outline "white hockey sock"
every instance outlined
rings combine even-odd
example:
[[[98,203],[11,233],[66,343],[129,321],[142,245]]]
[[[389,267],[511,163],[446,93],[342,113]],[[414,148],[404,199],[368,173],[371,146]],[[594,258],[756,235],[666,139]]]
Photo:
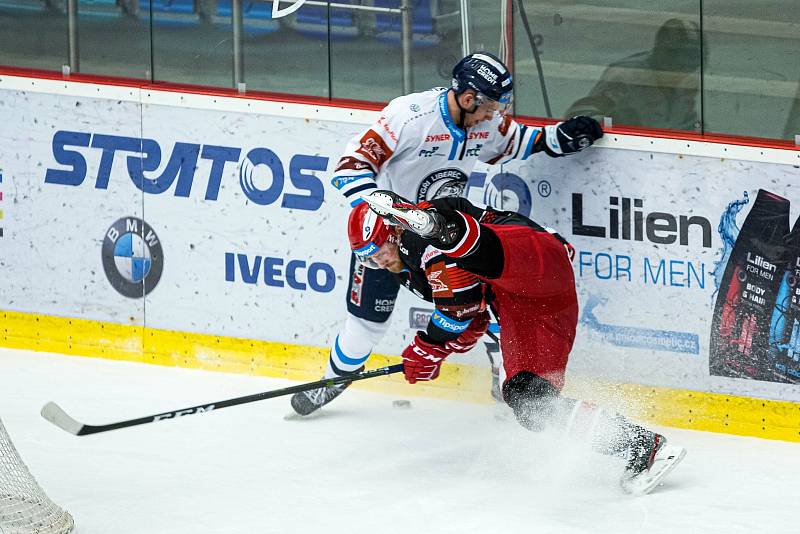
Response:
[[[336,338],[330,352],[330,356],[324,377],[329,378],[342,375],[341,374],[354,371],[364,366],[374,346],[382,337],[389,325],[388,321],[380,323],[365,320],[348,314],[344,327]]]
[[[586,436],[590,437],[594,435],[601,420],[605,414],[601,408],[595,404],[580,400],[564,399],[569,403],[574,403],[565,423],[565,431],[571,435]]]
[[[577,438],[590,445],[592,449],[603,454],[614,455],[619,455],[626,449],[630,440],[630,436],[638,427],[629,422],[626,418],[614,412],[604,410],[596,404],[584,401],[564,398],[567,406],[572,405],[566,418],[564,428],[567,434]]]

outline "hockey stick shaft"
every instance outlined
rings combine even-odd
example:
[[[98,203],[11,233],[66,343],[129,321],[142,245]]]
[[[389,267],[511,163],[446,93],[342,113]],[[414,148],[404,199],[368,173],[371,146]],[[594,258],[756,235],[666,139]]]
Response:
[[[496,363],[494,358],[490,349],[490,344],[486,343],[486,350],[489,361],[493,371],[496,367]],[[500,343],[499,339],[495,334],[488,330],[484,333],[493,340],[493,342],[497,344],[497,350],[500,351]]]
[[[41,414],[44,418],[65,431],[80,436],[98,433],[165,420],[217,410],[224,408],[268,399],[349,382],[358,381],[396,373],[403,371],[403,364],[389,366],[362,372],[354,375],[331,378],[284,388],[190,407],[128,420],[102,425],[87,425],[79,422],[70,416],[59,406],[53,402],[48,402],[42,409]]]

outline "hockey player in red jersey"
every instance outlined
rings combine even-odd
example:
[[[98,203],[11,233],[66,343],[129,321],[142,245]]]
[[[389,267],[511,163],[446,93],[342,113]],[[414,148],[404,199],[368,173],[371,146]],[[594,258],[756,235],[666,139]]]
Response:
[[[485,51],[465,56],[454,68],[451,88],[442,87],[395,98],[382,110],[376,123],[350,140],[331,180],[332,184],[354,208],[361,203],[363,196],[379,188],[391,190],[416,202],[464,194],[469,176],[477,162],[500,164],[513,159],[524,160],[539,152],[558,157],[574,154],[588,147],[603,134],[596,120],[586,117],[577,117],[542,128],[525,126],[514,121],[506,112],[510,106],[513,88],[512,76],[500,59]],[[352,255],[347,295],[347,317],[331,348],[324,377],[343,376],[360,370],[387,329],[399,288],[398,281],[384,270],[371,269]],[[300,415],[307,415],[331,401],[344,390],[346,384],[295,394],[291,400],[292,408]]]
[[[563,397],[560,393],[577,326],[578,306],[571,260],[574,250],[561,236],[516,213],[477,208],[464,199],[438,199],[416,205],[389,191],[376,191],[364,198],[372,210],[360,205],[351,214],[349,222],[350,245],[356,255],[400,276],[405,285],[419,294],[432,297],[436,309],[426,331],[420,331],[402,355],[406,380],[411,383],[436,379],[443,361],[452,353],[474,345],[489,324],[481,310],[488,304],[498,318],[506,379],[502,387],[503,400],[511,407],[520,425],[538,431],[551,424],[563,426],[572,434],[584,434],[597,452],[625,457],[628,465],[621,484],[629,493],[649,493],[686,454],[683,448],[667,445],[664,437],[590,403]]]

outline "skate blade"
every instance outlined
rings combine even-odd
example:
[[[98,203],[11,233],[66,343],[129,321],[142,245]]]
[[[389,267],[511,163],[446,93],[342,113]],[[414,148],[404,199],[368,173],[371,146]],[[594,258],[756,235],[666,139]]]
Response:
[[[674,446],[666,445],[657,455],[653,465],[649,470],[629,480],[625,480],[621,483],[623,490],[633,495],[638,496],[644,495],[650,493],[655,487],[659,485],[664,477],[670,473],[685,456],[687,452],[685,448]]]
[[[375,213],[382,217],[393,216],[402,225],[408,226],[408,229],[416,232],[423,231],[428,223],[428,219],[422,211],[417,209],[412,209],[405,211],[399,210],[394,208],[394,201],[392,197],[382,192],[378,191],[362,197],[363,199]]]
[[[363,199],[375,213],[381,216],[388,216],[393,203],[392,199],[389,195],[379,192],[374,192],[361,198]]]

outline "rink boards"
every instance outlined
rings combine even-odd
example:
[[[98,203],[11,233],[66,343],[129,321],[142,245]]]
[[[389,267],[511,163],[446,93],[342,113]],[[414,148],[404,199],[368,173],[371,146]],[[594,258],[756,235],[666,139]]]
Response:
[[[299,379],[316,379],[325,363],[327,348],[344,317],[348,254],[344,223],[349,208],[328,180],[347,139],[378,118],[377,111],[136,87],[0,75],[0,207],[3,327],[0,341],[4,346]],[[767,236],[745,246],[736,238],[743,227],[752,234],[756,216],[748,218],[761,190],[779,198],[792,226],[800,213],[800,150],[609,134],[597,148],[569,158],[553,159],[543,155],[505,166],[475,169],[465,191],[469,199],[520,212],[561,232],[578,250],[574,265],[582,312],[576,346],[570,361],[569,388],[582,395],[616,402],[658,423],[684,427],[800,441],[800,365],[795,358],[794,321],[799,317],[792,303],[791,245],[778,261],[766,257],[776,246]],[[477,401],[488,401],[488,364],[483,347],[453,360],[439,381],[413,389],[394,379],[373,385],[377,388]],[[431,306],[401,292],[389,332],[370,360],[370,366],[394,360],[426,318]],[[770,283],[738,284],[730,257],[752,258],[740,268],[768,276]],[[777,226],[756,228],[763,236],[775,234]]]

